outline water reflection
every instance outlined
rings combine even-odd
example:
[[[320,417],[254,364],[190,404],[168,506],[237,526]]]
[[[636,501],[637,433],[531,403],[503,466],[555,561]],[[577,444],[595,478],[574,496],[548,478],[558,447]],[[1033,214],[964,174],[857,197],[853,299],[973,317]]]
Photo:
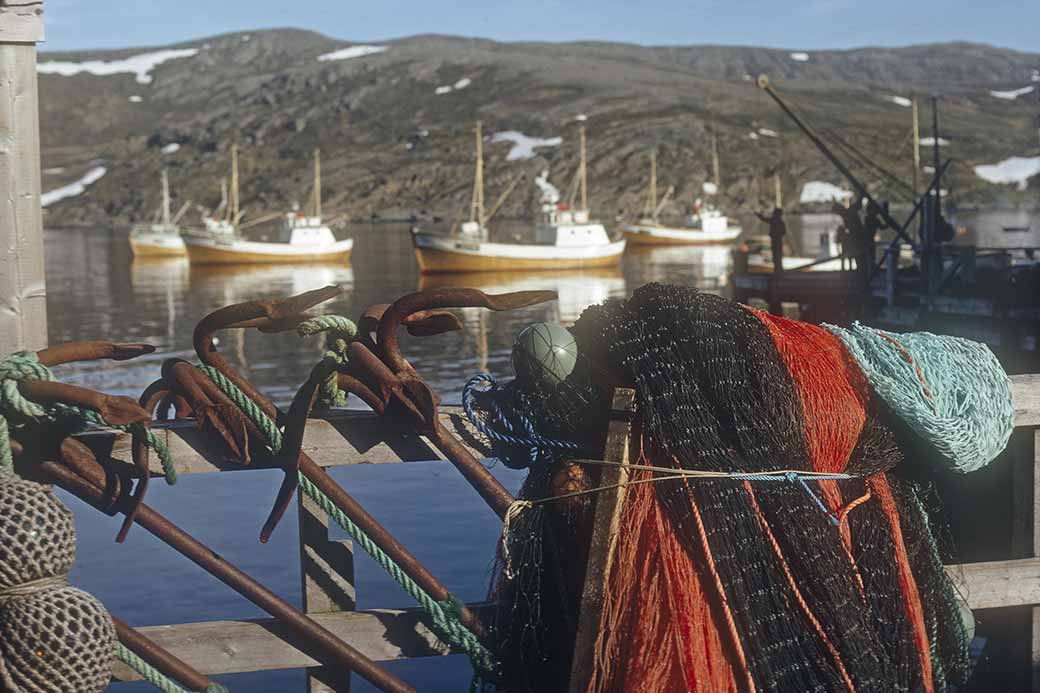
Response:
[[[695,287],[704,291],[721,294],[725,293],[732,264],[731,246],[721,245],[717,246],[633,246],[626,251],[630,284],[632,289],[650,282],[679,283]]]
[[[193,291],[222,293],[226,304],[236,303],[272,295],[294,295],[331,285],[339,285],[345,289],[351,288],[354,282],[354,272],[352,266],[313,264],[275,264],[269,265],[192,265],[190,269],[190,287]]]

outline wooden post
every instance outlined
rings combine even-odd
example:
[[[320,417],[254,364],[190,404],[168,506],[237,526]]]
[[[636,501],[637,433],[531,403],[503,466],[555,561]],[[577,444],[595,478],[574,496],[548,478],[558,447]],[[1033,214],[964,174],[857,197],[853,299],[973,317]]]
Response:
[[[329,515],[301,491],[298,494],[299,534],[303,611],[308,614],[316,614],[343,611],[353,611],[356,607],[356,596],[354,582],[353,546],[351,540],[331,541],[328,535]],[[350,671],[331,670],[326,667],[312,667],[307,670],[308,693],[348,693],[350,686]]]
[[[46,346],[47,330],[41,199],[41,176],[36,58],[36,43],[44,38],[43,1],[29,1],[16,5],[0,0],[0,356],[19,350],[36,350]]]
[[[588,686],[595,658],[604,592],[612,561],[624,502],[629,471],[625,466],[604,466],[598,485],[607,489],[596,494],[595,512],[592,537],[589,546],[584,585],[576,634],[569,688],[570,693],[584,692]],[[612,410],[604,450],[604,460],[628,465],[629,460],[629,444],[632,416],[635,410],[635,391],[628,388],[616,388],[613,395]]]

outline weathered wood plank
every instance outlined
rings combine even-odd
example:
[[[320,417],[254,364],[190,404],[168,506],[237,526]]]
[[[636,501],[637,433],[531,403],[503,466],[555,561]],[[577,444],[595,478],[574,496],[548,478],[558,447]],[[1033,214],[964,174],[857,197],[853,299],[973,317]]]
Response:
[[[285,629],[272,619],[219,621],[140,627],[137,630],[202,673],[210,675],[255,671],[314,667],[319,663],[295,647]],[[450,653],[448,646],[442,643],[427,626],[425,617],[419,609],[348,611],[312,615],[313,619],[371,659],[380,660],[444,655]],[[114,679],[122,681],[139,680],[140,676],[119,662],[114,673]],[[470,604],[478,613],[487,608],[487,604]]]
[[[946,568],[947,573],[958,587],[972,609],[981,609],[1040,605],[1040,558],[1033,557],[1024,559],[953,565]]]
[[[1015,426],[1040,426],[1040,374],[1011,375],[1012,390],[1015,412]]]
[[[573,693],[585,691],[591,675],[600,628],[600,618],[604,592],[614,553],[629,473],[625,466],[607,466],[602,469],[599,484],[604,490],[596,494],[592,536],[590,541],[572,663],[569,690]],[[627,465],[629,458],[629,440],[631,432],[631,416],[635,409],[635,389],[617,388],[614,392],[611,417],[604,448],[604,460]]]
[[[302,449],[321,467],[439,460],[444,458],[424,437],[395,431],[372,412],[333,410],[309,421]],[[272,460],[257,449],[253,449],[254,460],[251,466],[245,467],[226,457],[222,443],[210,435],[200,432],[192,419],[156,425],[154,429],[169,447],[179,474],[205,473],[272,467]],[[113,458],[128,462],[130,458],[130,436],[121,432],[96,431],[82,434],[78,437],[102,456],[111,454]],[[458,407],[441,407],[441,421],[451,430],[455,430],[462,410]],[[152,455],[151,468],[154,475],[162,474],[159,461]],[[479,450],[472,450],[478,458],[483,456]]]
[[[32,43],[44,40],[43,0],[0,0],[0,43]]]
[[[303,606],[306,614],[327,613],[354,609],[356,604],[352,541],[334,541],[329,538],[329,514],[302,491],[298,491],[299,541]],[[308,668],[306,677],[308,693],[349,693],[350,683],[349,672],[327,667]]]
[[[0,6],[0,88],[0,353],[43,348],[46,344],[46,304],[40,188],[41,184],[36,49],[29,36],[18,33],[5,23],[22,11],[18,8]],[[10,43],[13,41],[31,41],[27,43]]]

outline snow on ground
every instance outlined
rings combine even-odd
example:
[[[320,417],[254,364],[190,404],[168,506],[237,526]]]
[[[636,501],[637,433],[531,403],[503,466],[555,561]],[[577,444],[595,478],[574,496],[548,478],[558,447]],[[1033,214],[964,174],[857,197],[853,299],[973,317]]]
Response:
[[[363,45],[355,45],[317,56],[317,61],[334,61],[362,57],[367,55],[379,53],[387,50],[385,46]]]
[[[717,194],[718,190],[718,186],[716,186],[714,182],[707,181],[702,184],[702,190],[705,194],[709,195],[713,195]]]
[[[1026,86],[1018,89],[1006,91],[991,91],[989,92],[993,97],[1005,100],[1014,100],[1021,96],[1028,94],[1034,91],[1036,87],[1034,86]]]
[[[908,98],[896,95],[885,95],[883,98],[886,100],[898,105],[905,107],[912,107],[912,100]]]
[[[131,103],[140,103],[144,100],[143,99],[140,95],[132,95],[128,97],[128,99]]]
[[[1040,157],[1011,157],[995,164],[980,165],[973,167],[976,175],[989,182],[999,184],[1017,184],[1020,190],[1026,189],[1029,178],[1040,174]]]
[[[806,62],[810,60],[810,55],[806,52],[793,52],[789,54],[789,55],[792,60],[799,62]]]
[[[1040,70],[1034,69],[1031,74],[1030,78],[1032,82],[1040,82]]]
[[[71,76],[85,72],[91,74],[102,76],[125,73],[135,73],[137,83],[147,84],[152,81],[151,71],[160,64],[169,60],[194,56],[198,53],[198,49],[169,49],[135,55],[124,59],[109,61],[96,60],[80,62],[58,61],[47,61],[37,64],[38,73]]]
[[[753,131],[748,134],[748,138],[752,140],[758,140],[760,135],[756,132]]]
[[[438,86],[435,90],[435,95],[441,95],[464,89],[473,83],[470,78],[462,78],[451,85],[444,85]]]
[[[777,131],[767,128],[758,128],[758,134],[763,136],[775,138],[779,137],[779,133]]]
[[[800,203],[823,203],[835,201],[839,202],[852,196],[852,192],[830,183],[818,181],[809,181],[803,188],[800,197]]]
[[[935,146],[935,137],[921,137],[919,143],[923,146]],[[945,146],[951,143],[947,140],[940,137],[938,140],[938,146]]]
[[[103,166],[96,166],[88,171],[83,177],[74,182],[51,191],[41,194],[41,206],[46,207],[63,199],[80,195],[85,191],[87,187],[97,181],[107,173],[107,169]]]
[[[43,169],[42,173],[45,175],[52,175],[62,173],[65,171],[65,167],[55,167],[51,168]]]
[[[166,145],[161,148],[161,154],[172,154],[177,152],[182,146],[178,143],[174,142]]]
[[[250,34],[246,34],[241,37],[241,41],[243,42],[247,42],[251,40],[251,36]]]
[[[531,137],[517,131],[502,131],[494,134],[491,139],[491,143],[504,142],[512,142],[513,146],[507,155],[506,160],[516,160],[532,158],[535,154],[535,149],[541,147],[554,147],[562,144],[562,137],[541,138]]]

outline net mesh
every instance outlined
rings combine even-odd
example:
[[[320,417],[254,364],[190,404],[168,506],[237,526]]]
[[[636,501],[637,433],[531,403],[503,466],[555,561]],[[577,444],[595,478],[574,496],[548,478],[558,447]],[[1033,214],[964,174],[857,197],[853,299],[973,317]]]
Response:
[[[725,299],[689,288],[651,284],[622,299],[589,308],[572,329],[579,347],[576,367],[567,379],[547,388],[535,379],[519,377],[501,391],[507,410],[534,422],[539,432],[580,443],[583,453],[563,455],[543,451],[520,496],[537,500],[560,494],[552,479],[566,469],[562,457],[598,456],[602,449],[611,392],[618,384],[636,388],[639,414],[638,443],[644,464],[678,469],[741,472],[788,470],[846,472],[861,478],[801,485],[731,479],[662,481],[634,489],[626,496],[622,526],[608,584],[591,690],[630,690],[637,679],[644,690],[672,690],[678,680],[689,690],[725,690],[745,676],[756,689],[782,691],[932,691],[967,674],[963,627],[914,485],[897,476],[903,453],[873,401],[865,380],[835,336],[825,330],[756,312]],[[509,571],[501,571],[495,590],[499,601],[498,631],[507,687],[513,690],[550,690],[565,687],[576,622],[590,522],[589,504],[569,501],[536,506],[511,527]],[[595,486],[595,470],[583,485]]]
[[[49,487],[7,473],[0,473],[0,690],[15,693],[90,693],[103,691],[109,683],[116,642],[114,626],[104,606],[92,596],[67,584],[66,577],[75,559],[75,534],[71,513],[54,495]]]

